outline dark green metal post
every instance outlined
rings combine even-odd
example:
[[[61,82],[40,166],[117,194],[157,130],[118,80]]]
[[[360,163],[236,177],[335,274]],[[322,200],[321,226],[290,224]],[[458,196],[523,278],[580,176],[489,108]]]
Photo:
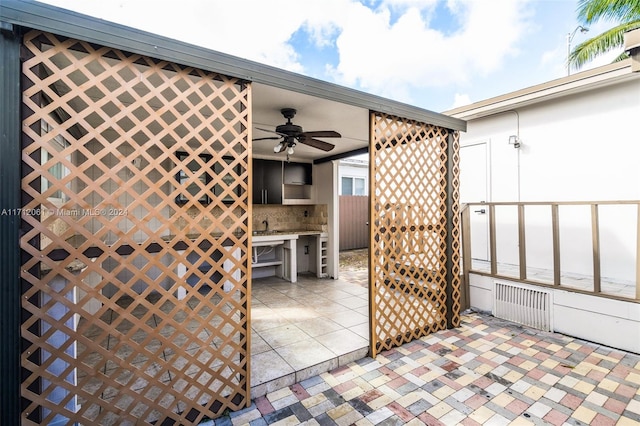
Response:
[[[21,162],[20,143],[20,107],[21,103],[20,82],[20,39],[11,24],[0,21],[0,248],[0,412],[0,424],[7,426],[20,424],[20,259],[19,239],[20,217],[18,210],[20,206],[20,166]]]
[[[455,220],[454,213],[455,198],[454,177],[455,164],[454,135],[454,131],[449,129],[447,138],[446,191],[447,232],[445,240],[446,242],[446,283],[446,302],[447,312],[446,317],[448,330],[457,326],[454,322],[453,307],[453,290],[452,285],[454,278],[453,249],[455,237],[453,233]]]

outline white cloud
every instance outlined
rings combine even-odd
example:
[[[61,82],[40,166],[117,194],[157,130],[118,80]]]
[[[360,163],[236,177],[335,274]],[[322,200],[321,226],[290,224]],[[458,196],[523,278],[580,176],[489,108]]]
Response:
[[[77,0],[44,0],[48,3],[104,19],[190,43],[297,72],[305,71],[289,41],[292,35],[304,24],[310,9],[301,2],[286,0],[257,1],[253,0],[236,0],[232,2],[224,0],[142,0],[99,1]]]
[[[506,58],[519,53],[515,46],[527,30],[527,0],[444,0],[455,22],[433,22],[436,0],[383,0],[375,10],[356,0],[235,0],[181,0],[177,8],[175,0],[121,0],[117,2],[77,0],[45,0],[50,3],[127,25],[289,70],[304,73],[304,67],[291,42],[292,36],[302,29],[311,35],[313,43],[320,47],[335,44],[339,58],[338,65],[328,67],[328,79],[374,93],[409,102],[415,89],[468,83],[476,74],[485,75],[501,67]],[[447,26],[447,31],[436,29]]]
[[[450,109],[453,109],[459,107],[468,105],[472,103],[470,96],[467,94],[463,94],[455,93],[454,97],[454,101]]]
[[[537,67],[541,72],[548,71],[550,78],[558,78],[566,75],[567,71],[566,65],[567,55],[566,46],[562,46],[558,45],[555,49],[544,51],[540,57],[540,60]]]
[[[391,25],[389,10],[382,8],[374,11],[359,4],[352,4],[344,13],[344,22],[340,22],[342,31],[336,40],[341,62],[333,69],[334,77],[338,82],[349,85],[357,84],[365,90],[404,101],[411,101],[410,95],[413,89],[467,83],[474,74],[485,75],[499,68],[507,57],[519,53],[515,46],[528,29],[526,1],[501,0],[487,1],[458,1],[448,2],[462,26],[456,30],[447,34],[428,26],[421,10],[411,6]]]

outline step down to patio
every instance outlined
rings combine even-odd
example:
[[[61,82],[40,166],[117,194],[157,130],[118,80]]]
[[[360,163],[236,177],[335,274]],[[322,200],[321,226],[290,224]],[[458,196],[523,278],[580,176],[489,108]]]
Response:
[[[259,384],[252,385],[250,392],[251,400],[275,391],[288,387],[310,378],[335,369],[366,357],[369,352],[368,346],[363,347],[329,359],[318,364],[295,371]]]

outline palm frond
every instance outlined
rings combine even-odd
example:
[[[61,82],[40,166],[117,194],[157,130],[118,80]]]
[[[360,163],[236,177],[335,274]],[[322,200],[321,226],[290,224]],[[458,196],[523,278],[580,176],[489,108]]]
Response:
[[[607,19],[619,22],[630,22],[640,19],[640,0],[580,0],[577,8],[578,18],[586,24],[591,24],[601,19]]]
[[[578,68],[598,56],[623,46],[625,32],[636,28],[640,28],[640,18],[634,21],[621,24],[606,31],[576,46],[569,56],[569,65]]]

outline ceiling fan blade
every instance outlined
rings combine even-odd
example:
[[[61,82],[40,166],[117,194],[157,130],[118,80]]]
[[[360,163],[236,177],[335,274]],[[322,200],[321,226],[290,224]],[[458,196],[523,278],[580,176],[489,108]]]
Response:
[[[302,134],[298,139],[300,143],[319,149],[324,151],[328,151],[332,150],[335,146],[334,145],[308,136],[308,134]]]
[[[287,135],[283,133],[282,133],[272,130],[261,128],[256,127],[256,129],[267,132],[277,134],[281,136],[286,137]]]
[[[341,137],[341,134],[337,132],[333,131],[311,131],[309,132],[303,132],[302,135],[305,135],[312,138],[316,137],[337,138]]]
[[[283,138],[279,136],[274,136],[272,137],[268,137],[258,138],[252,139],[252,141],[269,140],[278,140]]]

